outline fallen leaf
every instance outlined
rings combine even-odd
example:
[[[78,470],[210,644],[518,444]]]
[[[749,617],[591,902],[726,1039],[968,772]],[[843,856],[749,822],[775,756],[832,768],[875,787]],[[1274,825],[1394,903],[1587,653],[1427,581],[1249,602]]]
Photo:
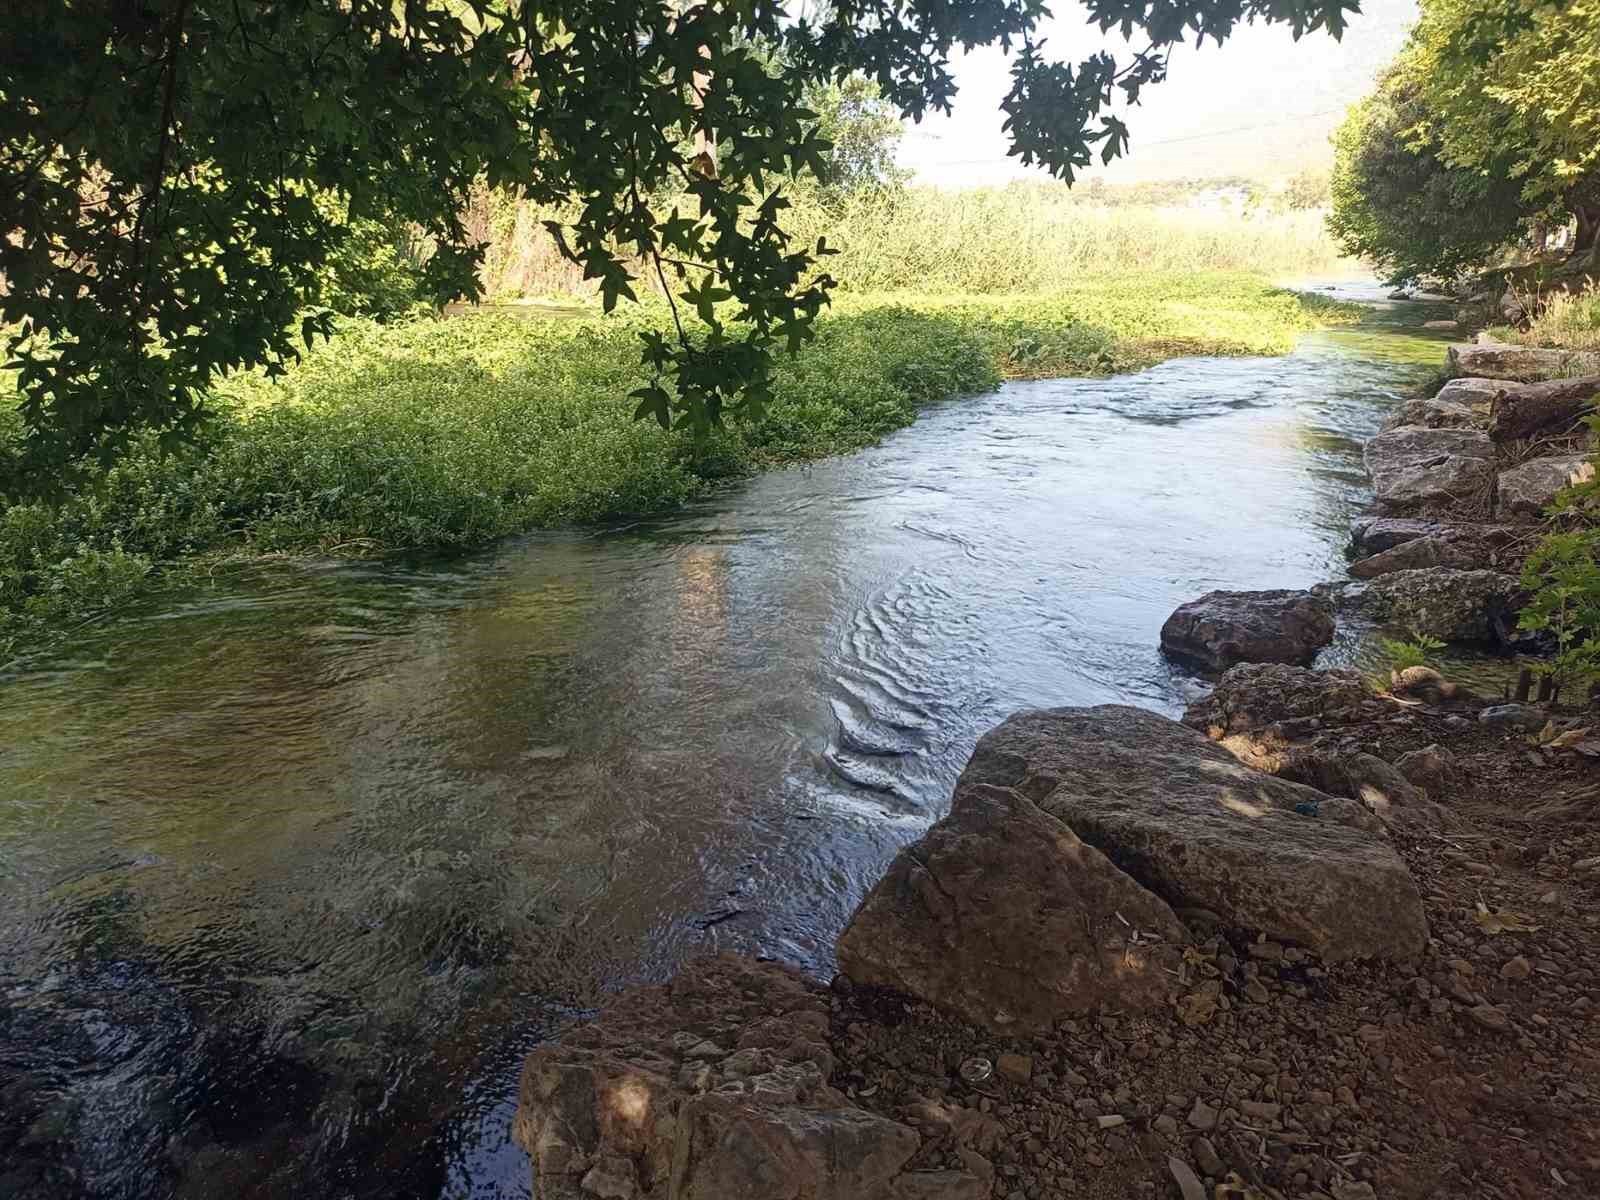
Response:
[[[1477,903],[1474,917],[1480,927],[1487,933],[1492,935],[1509,932],[1535,932],[1541,927],[1533,923],[1528,915],[1506,910],[1492,913],[1481,900]]]

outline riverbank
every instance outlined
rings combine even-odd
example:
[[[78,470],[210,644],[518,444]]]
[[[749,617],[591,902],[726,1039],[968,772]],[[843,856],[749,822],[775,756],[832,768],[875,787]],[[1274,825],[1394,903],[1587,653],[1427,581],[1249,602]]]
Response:
[[[1589,728],[1576,708],[1501,706],[1420,671],[1374,695],[1356,672],[1238,665],[1177,724],[1131,708],[1099,707],[1020,713],[983,738],[956,787],[950,815],[900,855],[854,915],[839,944],[842,975],[828,992],[780,971],[726,961],[690,965],[665,991],[631,994],[596,1022],[529,1059],[517,1127],[543,1196],[611,1195],[723,1194],[757,1179],[791,1180],[790,1195],[947,1199],[1164,1196],[1368,1200],[1469,1192],[1490,1197],[1564,1196],[1600,1187],[1600,1056],[1594,1051],[1600,964],[1600,831]],[[1420,474],[1449,465],[1432,445],[1405,471],[1384,473],[1384,439],[1416,439],[1462,399],[1445,395],[1408,403],[1368,450],[1393,551],[1470,517],[1480,533],[1510,490],[1502,475],[1538,453],[1461,455],[1489,492],[1416,493]],[[1496,637],[1483,577],[1515,578],[1483,567],[1368,564],[1372,576],[1440,581],[1396,590],[1383,616],[1457,638]],[[1453,349],[1455,373],[1513,369],[1501,349]],[[601,1118],[611,1096],[636,1095],[643,1142]],[[1513,382],[1497,380],[1484,422],[1527,411]],[[1436,536],[1450,554],[1505,553],[1509,541]]]
[[[1280,354],[1306,329],[1351,320],[1350,308],[1241,275],[1149,276],[1086,282],[1045,296],[848,297],[821,324],[816,342],[778,364],[773,400],[764,418],[701,438],[632,421],[626,393],[641,383],[636,331],[662,314],[647,311],[607,320],[540,321],[493,315],[394,326],[354,325],[276,382],[242,377],[220,391],[215,417],[195,448],[164,456],[151,439],[62,503],[18,504],[0,511],[0,661],[37,648],[65,628],[227,564],[265,555],[371,556],[399,550],[458,551],[527,529],[618,519],[669,510],[727,478],[858,449],[913,421],[922,405],[994,388],[1001,379],[1096,374],[1134,369],[1182,354]],[[0,470],[8,469],[20,428],[11,412],[0,434]]]

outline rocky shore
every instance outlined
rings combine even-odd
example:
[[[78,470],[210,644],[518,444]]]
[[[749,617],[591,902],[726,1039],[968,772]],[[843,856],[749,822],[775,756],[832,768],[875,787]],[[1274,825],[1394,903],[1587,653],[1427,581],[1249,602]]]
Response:
[[[1353,530],[1352,580],[1305,593],[1215,592],[1178,609],[1161,633],[1167,652],[1220,677],[1179,722],[1121,705],[1019,712],[982,738],[956,787],[949,814],[897,856],[838,940],[839,976],[826,986],[781,965],[726,956],[689,963],[668,985],[630,990],[529,1057],[513,1133],[530,1154],[539,1199],[1036,1200],[1047,1197],[1359,1200],[1600,1195],[1600,740],[1583,716],[1476,696],[1423,668],[1399,673],[1381,695],[1354,671],[1308,667],[1347,612],[1450,640],[1512,645],[1521,593],[1515,576],[1544,502],[1588,461],[1577,421],[1600,396],[1600,363],[1555,362],[1523,348],[1463,345],[1449,352],[1456,378],[1434,397],[1407,402],[1366,450],[1376,506]]]

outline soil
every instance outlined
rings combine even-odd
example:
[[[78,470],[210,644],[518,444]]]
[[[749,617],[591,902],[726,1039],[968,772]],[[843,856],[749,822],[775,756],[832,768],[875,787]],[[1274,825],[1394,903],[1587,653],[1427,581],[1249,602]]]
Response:
[[[1408,750],[1438,743],[1457,759],[1459,782],[1432,793],[1450,812],[1445,829],[1392,833],[1425,898],[1432,938],[1418,963],[1325,966],[1295,948],[1209,935],[1187,954],[1171,1012],[1137,1018],[1108,1015],[1060,1024],[1052,1036],[1026,1041],[997,1038],[917,1003],[836,983],[832,1003],[833,1083],[861,1105],[924,1131],[921,1166],[992,1170],[998,1200],[1183,1196],[1188,1200],[1259,1200],[1266,1197],[1397,1200],[1600,1196],[1600,763],[1570,751],[1537,748],[1538,736],[1488,731],[1470,715],[1396,703],[1391,717],[1318,731],[1317,740],[1395,759]],[[987,1067],[989,1078],[968,1083],[962,1065]],[[1186,1163],[1196,1178],[1185,1195],[1178,1180]],[[1567,725],[1588,724],[1584,714],[1568,713]]]

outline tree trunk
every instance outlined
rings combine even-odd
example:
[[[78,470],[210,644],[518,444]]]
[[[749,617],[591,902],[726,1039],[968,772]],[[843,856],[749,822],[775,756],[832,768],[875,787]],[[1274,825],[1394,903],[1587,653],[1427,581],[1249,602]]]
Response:
[[[1592,262],[1600,252],[1600,206],[1576,205],[1573,210],[1576,221],[1576,235],[1574,245],[1574,256],[1587,254]]]

